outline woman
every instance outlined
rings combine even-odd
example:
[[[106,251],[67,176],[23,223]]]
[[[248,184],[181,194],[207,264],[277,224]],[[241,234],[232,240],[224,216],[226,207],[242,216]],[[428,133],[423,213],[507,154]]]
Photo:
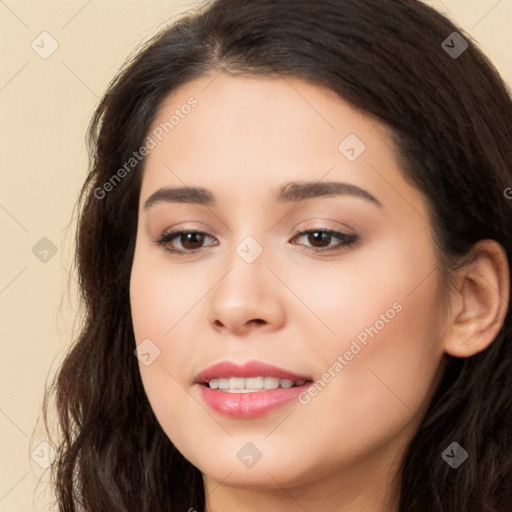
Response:
[[[53,469],[60,510],[159,511],[294,510],[432,512],[503,512],[512,510],[512,343],[509,305],[512,205],[507,192],[512,184],[512,103],[503,80],[466,34],[428,6],[413,0],[265,0],[261,1],[217,0],[157,35],[127,65],[110,86],[94,115],[89,133],[91,169],[81,194],[76,258],[87,314],[81,335],[63,363],[54,385],[63,439]]]

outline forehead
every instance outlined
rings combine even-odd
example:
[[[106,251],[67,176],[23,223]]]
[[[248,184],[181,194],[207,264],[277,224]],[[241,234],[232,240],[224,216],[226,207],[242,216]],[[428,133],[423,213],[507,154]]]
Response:
[[[156,189],[163,186],[199,186],[214,190],[217,196],[234,196],[246,200],[273,192],[283,183],[291,181],[344,181],[372,190],[382,189],[385,179],[392,182],[392,187],[386,185],[379,195],[397,201],[396,195],[414,193],[398,174],[394,150],[385,128],[373,118],[353,108],[330,89],[295,78],[277,78],[232,76],[221,73],[217,75],[208,75],[184,84],[166,97],[153,120],[148,135],[154,140],[155,146],[148,154],[145,165],[141,196],[141,203]]]
[[[163,102],[152,123],[150,131],[159,130],[162,136],[178,147],[178,141],[193,143],[206,149],[228,136],[236,138],[238,145],[223,149],[234,154],[242,142],[245,152],[251,147],[259,148],[260,153],[265,149],[285,153],[288,147],[292,147],[295,154],[300,153],[301,147],[298,142],[308,140],[305,150],[309,150],[311,145],[317,145],[320,151],[317,156],[320,160],[329,147],[337,154],[339,140],[348,129],[362,138],[367,131],[374,130],[373,137],[384,137],[384,132],[374,119],[355,110],[330,89],[295,78],[279,78],[232,76],[221,73],[217,75],[207,75],[187,83],[170,93]],[[195,139],[190,139],[190,135],[197,135]],[[189,103],[194,103],[195,107],[189,107]]]

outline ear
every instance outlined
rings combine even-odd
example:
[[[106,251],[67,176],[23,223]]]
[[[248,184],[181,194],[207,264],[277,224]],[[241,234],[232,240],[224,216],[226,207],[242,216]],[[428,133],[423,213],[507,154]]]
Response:
[[[451,305],[450,322],[446,329],[444,339],[444,348],[447,353],[456,357],[468,357],[486,349],[496,337],[502,326],[508,309],[509,297],[509,269],[506,252],[500,244],[494,240],[487,239],[477,242],[471,249],[469,263],[456,272],[456,289],[450,299]]]

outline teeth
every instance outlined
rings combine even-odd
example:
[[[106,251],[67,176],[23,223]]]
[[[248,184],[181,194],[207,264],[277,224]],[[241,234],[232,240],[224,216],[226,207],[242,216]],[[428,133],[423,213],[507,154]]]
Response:
[[[257,378],[262,380],[262,385],[261,387],[265,389],[277,389],[280,385],[280,379],[273,377],[268,377],[268,376],[263,378],[259,377]]]
[[[274,377],[252,377],[248,378],[236,377],[231,377],[229,378],[214,378],[209,381],[209,387],[212,389],[217,389],[228,392],[235,393],[242,393],[253,392],[264,389],[267,390],[277,389],[278,387],[285,388],[289,388],[293,386],[299,386],[305,383],[305,380],[301,380],[294,383],[294,381],[287,379],[281,379]]]
[[[244,388],[245,380],[245,378],[234,377],[230,377],[232,378],[229,378],[229,389],[235,389]]]

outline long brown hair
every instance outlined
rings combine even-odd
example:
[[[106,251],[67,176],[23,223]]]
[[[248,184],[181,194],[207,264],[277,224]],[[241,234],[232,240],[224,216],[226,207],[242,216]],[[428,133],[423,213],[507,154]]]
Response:
[[[45,419],[54,392],[60,437],[52,474],[60,511],[205,511],[205,498],[201,472],[179,453],[157,422],[143,389],[136,357],[129,301],[129,281],[134,249],[143,158],[104,198],[97,192],[145,141],[151,123],[164,98],[177,87],[208,72],[221,72],[298,77],[330,88],[355,107],[377,118],[391,130],[405,179],[425,194],[431,207],[442,269],[448,273],[479,239],[494,238],[505,248],[510,263],[512,251],[512,202],[503,192],[512,185],[512,102],[506,86],[491,63],[463,31],[430,7],[414,0],[218,0],[180,19],[145,44],[111,83],[96,110],[88,134],[90,170],[77,203],[79,214],[76,243],[76,263],[86,315],[80,332],[45,395]],[[451,358],[424,419],[410,445],[401,470],[400,512],[510,512],[512,508],[512,321],[510,307],[500,333],[487,349],[469,358]],[[441,452],[455,440],[470,454],[466,462],[455,471],[441,457]],[[442,43],[456,31],[469,45],[459,56],[452,53]]]

